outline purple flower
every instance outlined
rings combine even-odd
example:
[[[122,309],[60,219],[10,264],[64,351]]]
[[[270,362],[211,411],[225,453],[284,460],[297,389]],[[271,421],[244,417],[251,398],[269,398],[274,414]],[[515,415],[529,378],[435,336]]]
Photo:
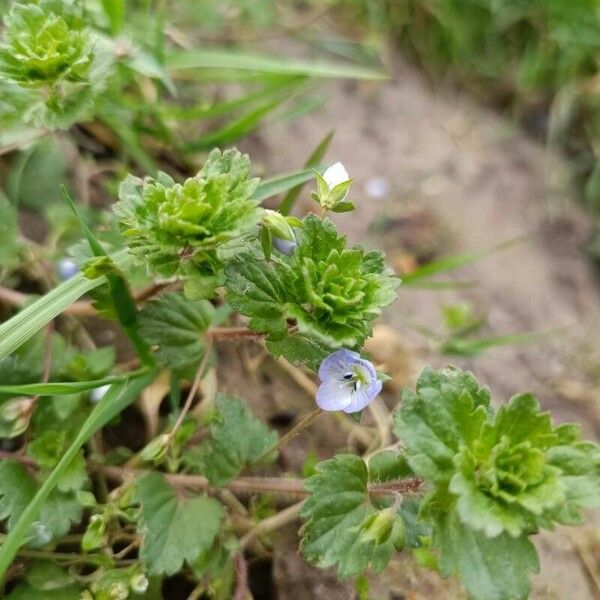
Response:
[[[358,353],[345,349],[341,349],[333,353],[323,360],[320,366],[318,374],[322,383],[317,391],[316,400],[318,406],[325,411],[336,411],[341,410],[347,413],[354,413],[362,410],[379,394],[382,388],[382,382],[377,379],[377,374],[371,362],[360,357]]]

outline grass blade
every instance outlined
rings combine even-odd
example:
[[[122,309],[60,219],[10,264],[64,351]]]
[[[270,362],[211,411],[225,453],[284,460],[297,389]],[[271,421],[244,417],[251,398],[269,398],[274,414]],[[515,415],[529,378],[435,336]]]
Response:
[[[121,326],[135,349],[141,361],[146,365],[152,365],[154,361],[148,345],[141,336],[137,324],[137,310],[128,283],[119,271],[115,270],[106,274],[106,279],[108,283],[111,301]],[[64,186],[62,186],[63,198],[79,222],[80,226],[94,256],[110,258],[96,236],[81,218],[75,205]]]
[[[166,63],[169,70],[202,69],[228,69],[294,75],[329,78],[345,78],[371,80],[383,80],[388,78],[387,74],[362,66],[321,61],[311,61],[252,54],[237,50],[206,50],[195,49],[175,51],[167,55]]]
[[[524,235],[513,239],[503,242],[485,250],[458,255],[447,257],[436,261],[430,262],[415,270],[402,276],[402,282],[404,286],[409,286],[418,282],[420,283],[433,276],[452,271],[480,260],[495,253],[509,248],[530,239],[531,235]]]
[[[106,279],[102,277],[95,279],[87,279],[82,274],[78,274],[72,278],[64,282],[22,310],[0,326],[0,359],[10,354],[26,341],[38,332],[49,322],[56,317],[64,310],[87,292],[105,283]]]
[[[123,383],[114,384],[90,414],[73,442],[49,476],[44,482],[32,500],[28,505],[4,540],[0,548],[0,582],[2,581],[7,570],[18,551],[31,524],[38,514],[42,504],[53,490],[78,451],[96,431],[109,422],[127,406],[137,398],[141,392],[155,377],[155,372],[150,372],[145,375]]]
[[[227,144],[249,133],[257,128],[263,118],[283,102],[287,99],[282,97],[270,101],[254,109],[231,121],[216,131],[203,136],[200,138],[183,146],[184,151],[191,152],[203,150],[216,146]]]
[[[68,395],[92,390],[102,386],[122,382],[136,376],[141,375],[147,372],[146,367],[123,375],[108,376],[101,379],[89,381],[36,383],[16,385],[0,385],[0,394],[29,395],[47,396],[50,395]]]
[[[305,169],[309,169],[316,166],[321,162],[329,147],[334,134],[333,130],[324,137],[313,151],[307,160],[304,166]],[[279,212],[284,215],[289,215],[291,212],[296,201],[300,194],[305,182],[303,182],[289,190],[289,191],[282,201],[279,207]]]
[[[440,351],[445,354],[461,356],[476,356],[491,348],[495,347],[526,344],[535,342],[549,335],[556,333],[556,329],[552,331],[538,332],[527,332],[486,337],[482,338],[472,339],[460,337],[452,337],[444,341],[440,345]]]
[[[315,170],[321,172],[324,170],[318,166],[310,169],[304,169],[263,181],[259,185],[254,194],[254,198],[262,201],[278,194],[284,192],[313,178]]]
[[[106,278],[102,276],[95,279],[87,279],[83,274],[79,273],[70,279],[62,283],[37,300],[33,302],[0,326],[0,360],[10,354],[44,327],[48,322],[57,317],[60,313],[86,293],[106,282]],[[125,250],[114,254],[112,258],[120,268],[126,268],[132,259]]]

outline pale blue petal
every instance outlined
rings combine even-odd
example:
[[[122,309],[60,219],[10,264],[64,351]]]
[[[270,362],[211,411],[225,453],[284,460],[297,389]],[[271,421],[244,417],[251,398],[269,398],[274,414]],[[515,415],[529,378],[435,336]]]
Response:
[[[287,256],[291,256],[298,245],[296,240],[286,240],[273,236],[272,241],[274,247],[280,252]]]
[[[381,392],[382,386],[382,382],[375,379],[371,381],[371,384],[363,389],[352,393],[352,400],[350,404],[341,410],[347,413],[352,413],[360,411],[370,404],[371,401]]]
[[[351,365],[359,361],[363,362],[358,353],[345,349],[341,349],[334,352],[323,360],[319,368],[318,374],[321,381],[326,381],[334,378],[338,380],[341,380],[343,376],[348,370]]]
[[[341,385],[340,382],[334,379],[330,379],[319,386],[316,396],[316,402],[319,407],[326,411],[336,411],[343,410],[352,403],[352,390],[347,386]]]

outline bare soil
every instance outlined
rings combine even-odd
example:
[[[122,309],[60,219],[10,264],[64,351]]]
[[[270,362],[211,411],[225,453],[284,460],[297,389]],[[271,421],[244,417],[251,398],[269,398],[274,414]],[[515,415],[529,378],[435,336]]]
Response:
[[[396,386],[412,385],[421,366],[452,364],[472,370],[490,388],[497,403],[519,392],[532,391],[558,421],[581,421],[586,436],[600,439],[600,309],[598,280],[583,252],[589,235],[588,223],[567,186],[567,170],[561,159],[522,134],[509,121],[472,103],[469,98],[450,89],[433,91],[420,74],[406,64],[397,63],[394,80],[383,84],[332,84],[326,89],[328,101],[324,107],[291,123],[276,123],[244,144],[256,162],[262,159],[273,174],[290,170],[301,164],[328,130],[336,132],[328,158],[342,161],[355,181],[352,192],[358,211],[334,217],[351,239],[385,249],[398,269],[424,258],[482,250],[522,235],[527,239],[457,272],[450,278],[477,282],[472,288],[447,291],[405,289],[387,313],[370,348],[396,378]],[[591,518],[584,527],[539,535],[541,571],[535,578],[532,599],[587,600],[600,597],[592,576],[598,569],[591,540],[598,528]],[[412,321],[440,330],[440,305],[469,300],[488,318],[482,335],[500,335],[527,331],[552,332],[530,344],[493,349],[474,358],[440,356],[410,325]],[[276,598],[290,600],[323,597],[332,600],[354,598],[353,587],[311,567],[298,556],[296,524],[276,536],[272,575]],[[456,585],[414,565],[411,560],[400,556],[373,585],[373,598],[405,600],[464,597]],[[325,419],[284,453],[282,467],[297,467],[312,447],[324,459],[346,444],[347,436],[333,419]],[[308,395],[292,388],[282,389],[275,376],[257,388],[255,410],[292,415],[304,413],[312,404]],[[364,188],[372,177],[384,177],[390,190],[383,198],[369,197]],[[390,388],[386,399],[390,408],[398,401],[396,390]],[[297,209],[308,210],[311,204],[305,198]],[[271,408],[265,408],[264,397],[268,397]]]

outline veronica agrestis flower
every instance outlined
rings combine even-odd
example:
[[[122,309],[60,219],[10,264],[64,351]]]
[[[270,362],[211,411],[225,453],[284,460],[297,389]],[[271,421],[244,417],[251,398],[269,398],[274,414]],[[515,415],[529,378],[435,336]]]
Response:
[[[64,281],[73,277],[79,273],[79,267],[73,260],[69,258],[61,258],[56,265],[56,270],[58,275],[60,279]]]
[[[317,391],[316,400],[318,406],[325,411],[336,411],[341,410],[347,413],[354,413],[362,410],[379,394],[382,388],[382,382],[377,379],[377,374],[371,362],[360,357],[358,353],[346,349],[342,349],[333,353],[323,360],[320,366],[318,374],[322,383]]]
[[[345,168],[341,162],[336,162],[336,163],[326,169],[326,170],[323,174],[323,178],[327,184],[330,190],[331,190],[338,185],[345,182],[349,180],[350,178]]]
[[[291,256],[296,248],[298,244],[296,238],[289,240],[273,236],[273,246],[280,252],[287,256]]]

